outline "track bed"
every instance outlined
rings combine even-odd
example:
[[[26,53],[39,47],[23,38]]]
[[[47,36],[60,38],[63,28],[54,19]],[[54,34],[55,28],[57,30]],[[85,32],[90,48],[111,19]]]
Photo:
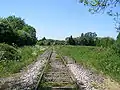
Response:
[[[58,56],[60,55],[58,55],[54,52],[53,52],[50,60],[46,68],[41,81],[39,85],[39,86],[38,90],[77,90],[76,87],[76,85],[73,81],[71,77],[71,74],[70,76],[67,68],[63,62],[63,60]]]

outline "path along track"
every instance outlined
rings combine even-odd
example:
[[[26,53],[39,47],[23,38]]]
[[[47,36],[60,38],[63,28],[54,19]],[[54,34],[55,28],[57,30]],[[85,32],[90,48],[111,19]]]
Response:
[[[77,89],[77,85],[74,81],[73,77],[69,71],[69,70],[65,64],[64,58],[63,60],[60,55],[56,54],[56,53],[54,50],[53,53],[52,53],[50,58],[47,64],[46,65],[46,66],[43,71],[43,72],[40,77],[37,85],[36,90],[78,90],[80,89]]]

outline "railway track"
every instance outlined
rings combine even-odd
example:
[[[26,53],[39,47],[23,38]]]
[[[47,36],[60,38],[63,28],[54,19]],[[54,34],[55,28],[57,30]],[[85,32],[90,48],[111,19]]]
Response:
[[[31,65],[28,66],[28,70],[26,70],[20,73],[21,74],[15,77],[9,77],[4,79],[0,79],[0,90],[79,90],[76,81],[75,81],[73,76],[70,72],[66,64],[64,59],[53,50],[52,49],[48,49],[50,50],[45,51],[38,59],[36,62]]]
[[[51,56],[52,52],[52,50],[50,49],[48,50],[46,50],[42,55],[38,56],[37,60],[35,61],[37,62],[34,62],[26,67],[26,69],[21,71],[20,73],[15,74],[12,76],[4,78],[0,78],[0,90],[35,90],[36,87],[39,81],[38,79],[39,79],[43,72],[43,68],[45,67],[46,63],[48,63],[49,60]]]
[[[37,58],[36,62],[34,62],[31,64],[27,66],[26,70],[24,70],[21,72],[15,75],[13,76],[15,77],[0,78],[0,90],[119,90],[117,89],[109,89],[109,87],[105,86],[104,88],[104,77],[93,72],[92,70],[85,68],[82,66],[76,63],[75,62],[73,59],[66,56],[64,56],[64,57],[56,53],[53,49],[50,48],[47,50],[41,55]]]
[[[36,90],[79,90],[77,85],[74,79],[73,78],[73,77],[69,71],[69,70],[66,65],[64,59],[61,59],[63,58],[59,55],[55,53],[57,52],[53,51],[51,55],[51,57],[50,57],[48,62],[43,70],[43,71],[38,81],[38,83],[35,89]]]
[[[44,68],[42,76],[40,78],[37,88],[34,90],[103,90],[101,89],[95,89],[97,88],[93,86],[91,82],[93,82],[98,83],[98,81],[103,82],[101,76],[95,75],[96,74],[92,74],[90,73],[94,73],[89,70],[90,69],[85,69],[85,68],[75,63],[75,61],[70,58],[66,57],[64,57],[58,54],[53,50],[53,51],[50,58],[49,57],[48,63],[47,63],[45,68]],[[96,81],[97,78],[97,82]]]

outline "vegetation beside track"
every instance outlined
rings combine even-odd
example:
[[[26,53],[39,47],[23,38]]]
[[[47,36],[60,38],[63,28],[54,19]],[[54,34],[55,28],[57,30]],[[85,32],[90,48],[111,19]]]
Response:
[[[91,46],[57,46],[57,51],[63,55],[69,56],[73,58],[75,61],[76,59],[76,62],[85,66],[85,67],[89,67],[94,69],[98,72],[100,72],[104,73],[104,74],[109,76],[115,80],[119,82],[120,82],[120,76],[119,78],[120,72],[120,59],[119,55],[115,53],[112,49],[108,48],[97,47]]]
[[[17,48],[17,49],[13,47],[6,44],[2,44],[0,47],[1,48],[5,48],[7,49],[1,49],[0,52],[1,54],[2,52],[6,54],[2,54],[3,56],[4,57],[0,59],[0,77],[5,77],[13,74],[16,73],[20,72],[20,70],[27,66],[36,60],[37,60],[38,55],[42,54],[46,49],[46,47],[42,46],[34,45],[36,46],[26,46],[19,48]],[[19,54],[19,58],[15,58],[18,57],[17,54],[18,56]],[[6,47],[7,45],[7,48]]]

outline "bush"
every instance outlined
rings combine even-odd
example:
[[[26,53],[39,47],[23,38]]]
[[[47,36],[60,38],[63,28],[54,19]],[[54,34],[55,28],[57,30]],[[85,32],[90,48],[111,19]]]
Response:
[[[8,45],[9,44],[0,43],[0,60],[20,60],[21,57],[19,51],[18,53],[17,49],[12,46]]]

